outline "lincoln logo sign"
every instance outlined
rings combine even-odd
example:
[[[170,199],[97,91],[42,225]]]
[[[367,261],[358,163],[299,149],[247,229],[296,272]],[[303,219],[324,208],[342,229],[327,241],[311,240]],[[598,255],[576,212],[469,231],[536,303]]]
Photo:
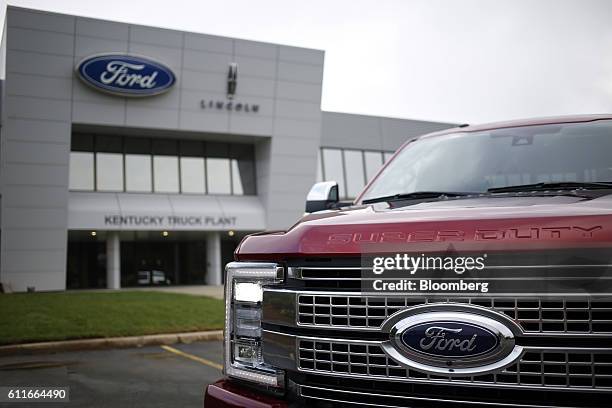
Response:
[[[161,63],[145,57],[122,54],[103,54],[88,57],[82,60],[76,67],[77,74],[85,83],[99,90],[119,96],[140,97],[155,95],[165,92],[175,84],[176,78],[173,72],[167,67]]]
[[[457,357],[471,357],[484,354],[496,348],[499,343],[497,336],[491,331],[479,326],[458,322],[436,322],[434,323],[426,323],[410,327],[403,332],[401,336],[402,342],[408,347],[417,352],[435,356],[456,358]]]

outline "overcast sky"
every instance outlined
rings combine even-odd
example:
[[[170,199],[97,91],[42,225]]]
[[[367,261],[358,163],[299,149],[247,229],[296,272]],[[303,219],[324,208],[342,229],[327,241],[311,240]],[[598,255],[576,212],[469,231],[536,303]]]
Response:
[[[612,0],[337,0],[215,0],[9,0],[8,4],[104,19],[320,49],[326,50],[322,106],[324,110],[451,122],[472,123],[547,115],[612,112]],[[2,21],[6,11],[2,6]]]

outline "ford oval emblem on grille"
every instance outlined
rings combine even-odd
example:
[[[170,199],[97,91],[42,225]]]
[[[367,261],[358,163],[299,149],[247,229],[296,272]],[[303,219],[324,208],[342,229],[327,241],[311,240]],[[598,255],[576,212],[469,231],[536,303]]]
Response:
[[[389,334],[389,340],[382,343],[384,351],[398,363],[411,368],[430,373],[452,375],[466,375],[481,374],[498,370],[511,364],[522,354],[523,348],[515,343],[515,337],[522,333],[520,327],[506,316],[485,308],[459,304],[440,303],[416,307],[398,312],[388,318],[382,325],[382,330]]]
[[[447,358],[459,358],[477,356],[487,353],[495,349],[500,343],[497,333],[477,325],[454,321],[434,321],[430,323],[424,323],[409,327],[401,333],[400,338],[404,345],[419,353]]]

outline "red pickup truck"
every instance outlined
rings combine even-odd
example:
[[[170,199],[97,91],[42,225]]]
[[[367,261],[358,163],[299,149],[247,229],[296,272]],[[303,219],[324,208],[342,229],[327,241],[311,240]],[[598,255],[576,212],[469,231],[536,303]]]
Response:
[[[408,140],[352,203],[339,202],[336,182],[317,183],[307,197],[307,215],[287,231],[259,233],[246,237],[237,248],[234,261],[226,266],[225,378],[206,387],[205,407],[320,407],[351,406],[385,407],[496,406],[515,407],[610,407],[612,392],[612,115],[594,115],[463,126]],[[437,256],[454,264],[454,270],[427,270],[421,266]],[[396,260],[422,260],[419,268],[399,270]],[[372,257],[381,257],[385,272],[375,270]],[[466,258],[481,260],[470,269]]]

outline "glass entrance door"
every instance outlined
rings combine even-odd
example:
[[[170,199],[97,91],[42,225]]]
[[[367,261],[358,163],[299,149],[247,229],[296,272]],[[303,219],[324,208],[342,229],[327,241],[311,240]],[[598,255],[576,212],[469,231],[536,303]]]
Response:
[[[204,284],[206,273],[206,235],[202,232],[182,232],[143,231],[139,232],[123,232],[121,238],[121,273],[122,287],[138,286],[181,285]]]

